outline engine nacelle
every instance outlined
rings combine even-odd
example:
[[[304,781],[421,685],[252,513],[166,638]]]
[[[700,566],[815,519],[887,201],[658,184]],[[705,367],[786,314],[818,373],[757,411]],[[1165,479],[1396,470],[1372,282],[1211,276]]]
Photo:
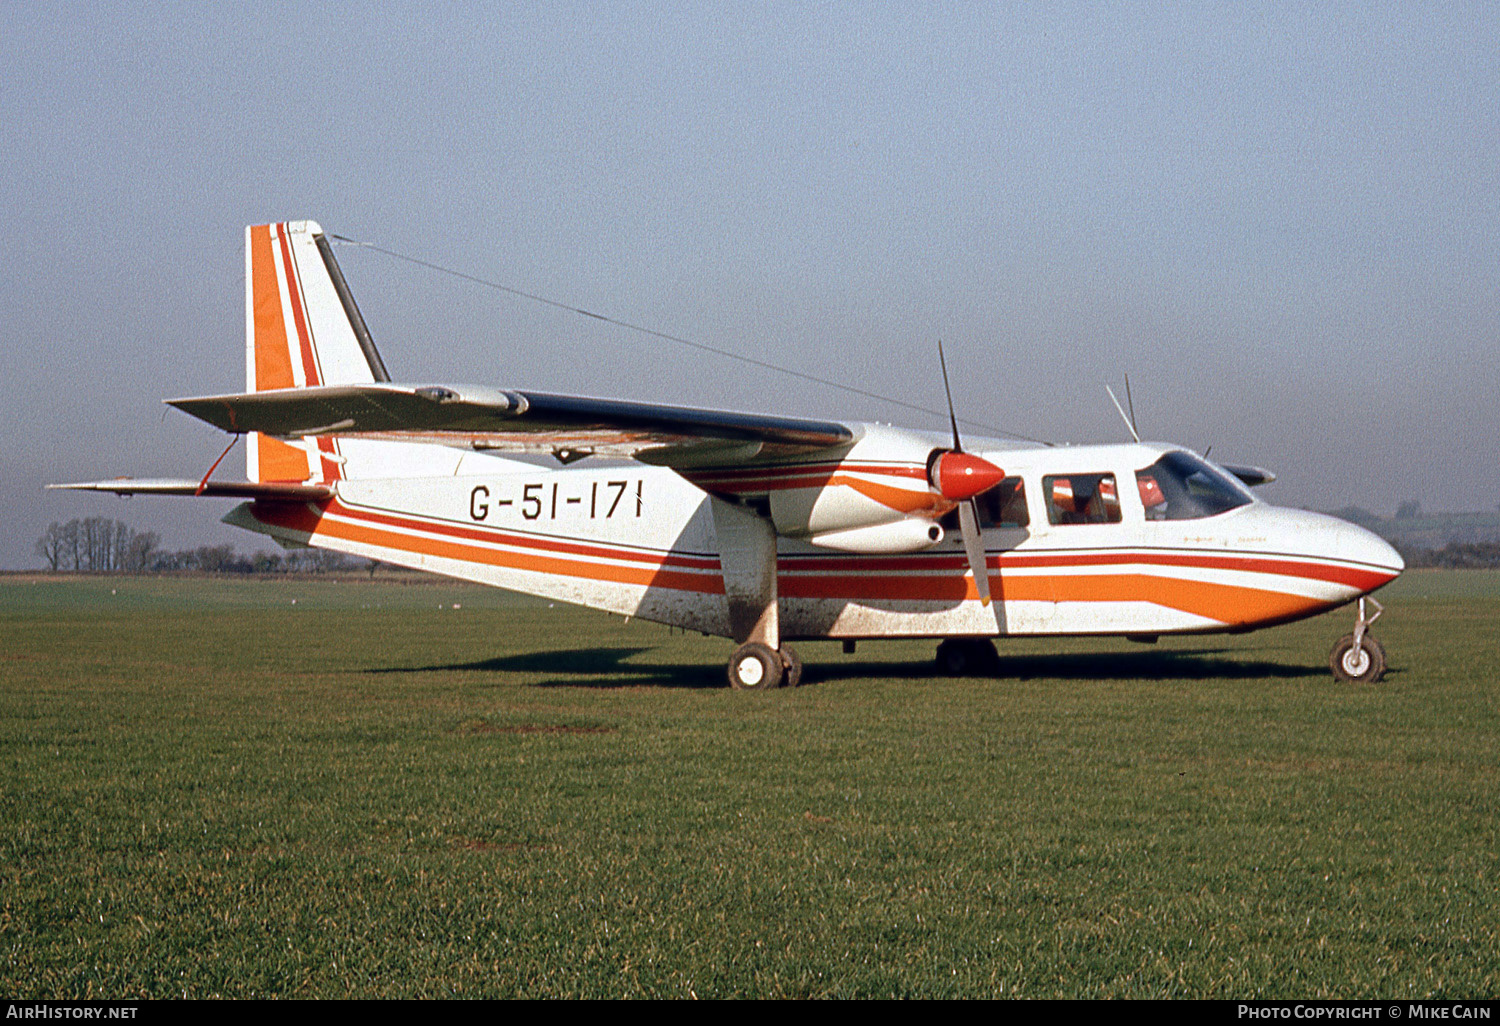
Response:
[[[915,474],[904,477],[893,476],[898,470],[879,468],[878,473],[846,471],[842,469],[810,483],[811,487],[780,490],[768,495],[771,517],[779,533],[790,537],[807,537],[901,523],[908,518],[921,517],[930,522],[954,505],[930,490],[924,478]]]
[[[911,516],[895,522],[815,534],[808,538],[811,543],[821,547],[854,553],[881,554],[907,553],[925,550],[942,542],[945,532],[939,524],[925,517]]]
[[[783,472],[768,491],[769,513],[778,533],[786,537],[809,538],[877,527],[898,525],[909,519],[930,523],[954,507],[954,503],[939,494],[929,481],[927,464],[933,448],[931,439],[882,425],[864,425],[859,442],[838,461],[798,465]],[[911,526],[896,530],[917,534]],[[880,548],[868,551],[897,551]]]

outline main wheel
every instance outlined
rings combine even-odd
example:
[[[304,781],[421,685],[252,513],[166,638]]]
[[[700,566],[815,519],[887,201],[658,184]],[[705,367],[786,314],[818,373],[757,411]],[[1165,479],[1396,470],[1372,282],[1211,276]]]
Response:
[[[992,642],[983,638],[949,638],[940,643],[936,655],[937,668],[946,675],[955,677],[979,675],[991,670],[998,662],[998,656]]]
[[[1361,645],[1356,648],[1352,632],[1340,639],[1330,652],[1330,667],[1335,678],[1345,683],[1373,683],[1380,680],[1386,669],[1386,656],[1382,645],[1367,632],[1364,636]]]
[[[781,686],[784,676],[784,669],[781,655],[762,643],[750,642],[735,650],[728,665],[728,680],[731,687],[740,690],[769,690]]]
[[[793,688],[801,686],[802,681],[803,665],[795,650],[784,644],[780,650],[784,673],[783,686]]]

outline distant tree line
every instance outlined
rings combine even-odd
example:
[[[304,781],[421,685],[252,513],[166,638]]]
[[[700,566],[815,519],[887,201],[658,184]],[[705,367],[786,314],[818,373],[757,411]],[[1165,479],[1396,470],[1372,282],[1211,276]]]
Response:
[[[67,570],[100,572],[117,571],[140,571],[148,568],[156,556],[160,537],[154,532],[136,532],[124,523],[101,517],[90,517],[61,523],[53,522],[36,542],[35,551],[52,571]]]
[[[1500,568],[1500,542],[1480,542],[1476,543],[1452,543],[1440,549],[1408,549],[1398,546],[1409,567],[1436,568]]]
[[[1408,500],[1399,504],[1393,517],[1384,517],[1358,507],[1347,507],[1332,514],[1376,533],[1396,547],[1410,567],[1483,568],[1500,568],[1500,510],[1451,513],[1424,512],[1417,500]]]
[[[150,573],[155,572],[188,571],[249,574],[278,573],[374,572],[378,562],[323,549],[308,549],[277,553],[257,552],[252,555],[238,554],[232,545],[226,544],[171,551],[161,548],[159,535],[153,531],[136,531],[123,522],[98,516],[51,523],[37,540],[34,551],[51,571]]]

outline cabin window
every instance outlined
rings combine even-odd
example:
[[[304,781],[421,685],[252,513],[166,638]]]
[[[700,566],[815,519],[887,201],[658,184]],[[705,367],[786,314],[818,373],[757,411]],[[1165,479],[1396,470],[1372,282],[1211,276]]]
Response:
[[[1055,525],[1119,523],[1123,519],[1115,475],[1104,473],[1087,474],[1054,475],[1043,477],[1043,485],[1050,523]]]
[[[1242,485],[1212,465],[1190,453],[1178,451],[1166,454],[1154,464],[1136,473],[1138,487],[1147,520],[1155,521],[1197,519],[1214,516],[1250,503],[1253,499]]]

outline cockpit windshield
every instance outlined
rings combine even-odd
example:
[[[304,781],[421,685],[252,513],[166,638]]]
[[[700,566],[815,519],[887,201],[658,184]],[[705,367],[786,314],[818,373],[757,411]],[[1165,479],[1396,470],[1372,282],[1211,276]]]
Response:
[[[1200,458],[1188,452],[1176,451],[1167,454],[1149,467],[1137,472],[1136,477],[1146,519],[1152,521],[1197,519],[1215,516],[1254,501],[1246,489],[1235,480]]]

